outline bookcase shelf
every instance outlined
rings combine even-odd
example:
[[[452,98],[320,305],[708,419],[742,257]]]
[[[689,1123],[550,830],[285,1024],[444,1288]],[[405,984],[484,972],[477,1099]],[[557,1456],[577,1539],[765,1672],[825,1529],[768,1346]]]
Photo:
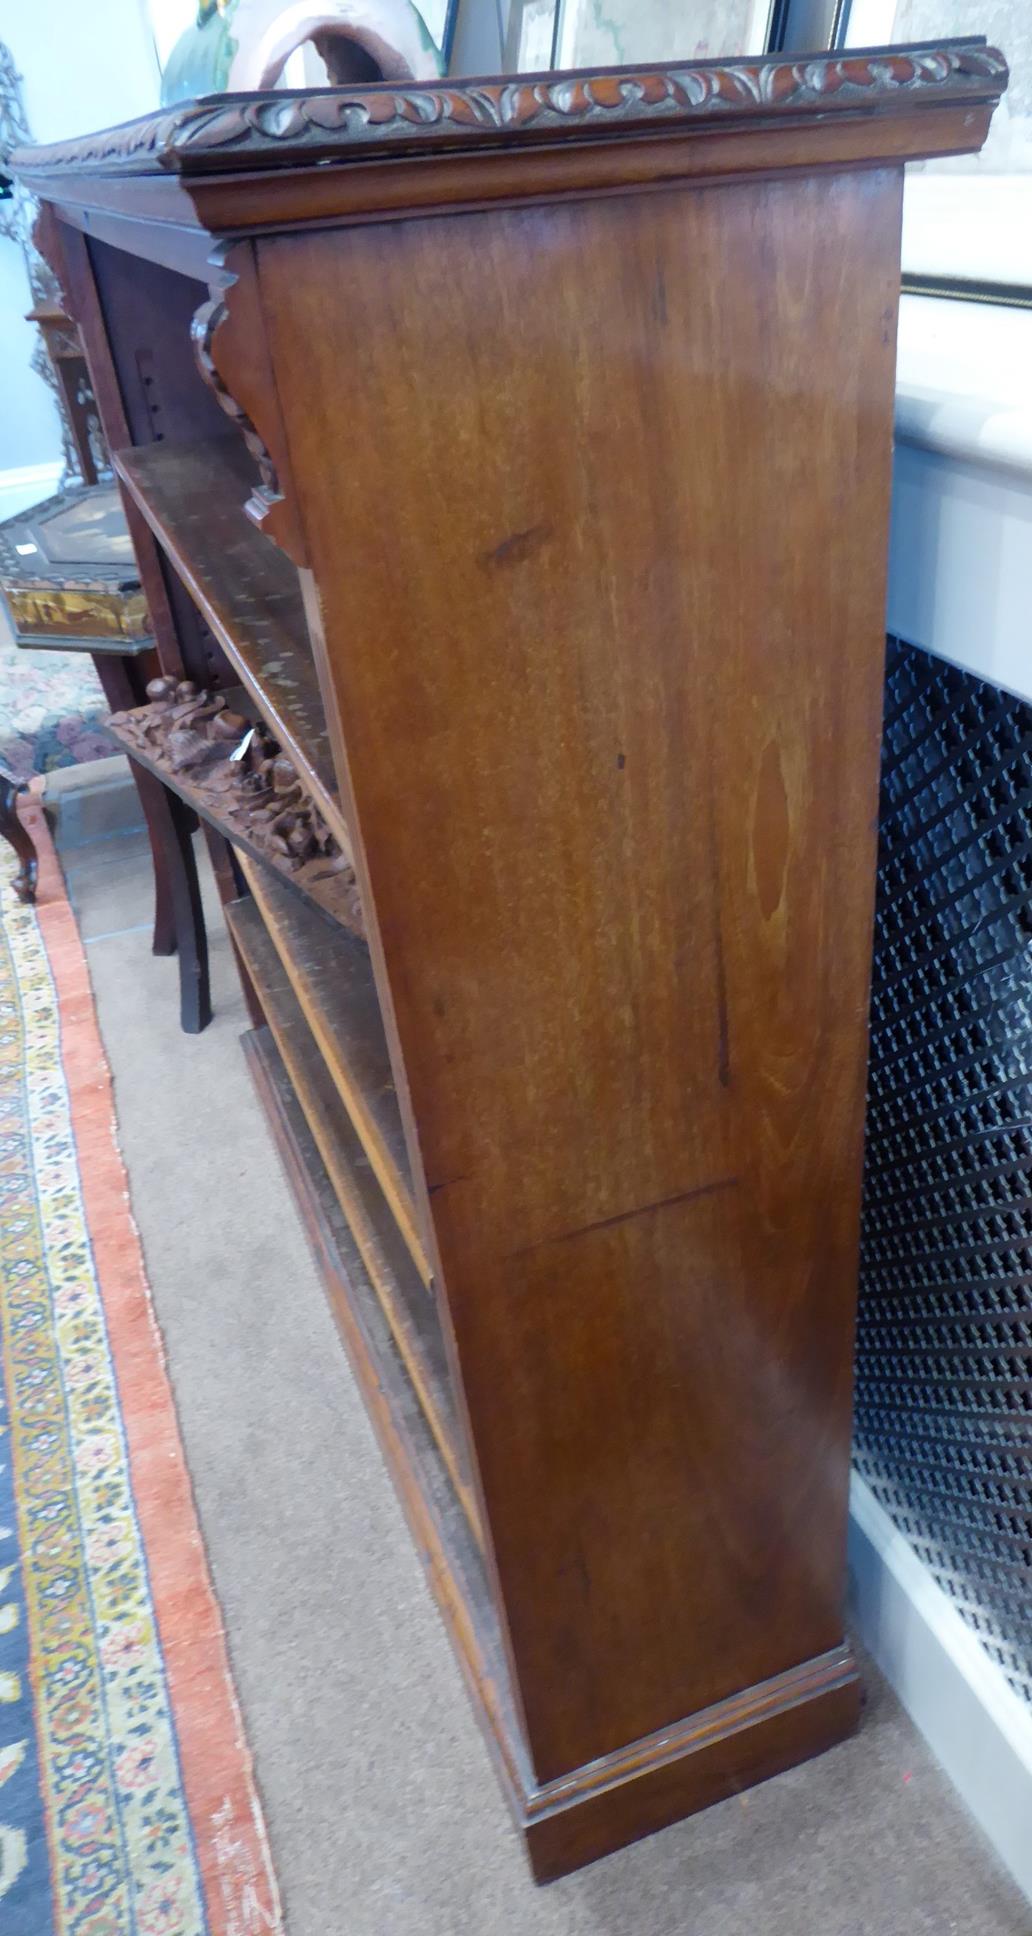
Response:
[[[271,1028],[265,1024],[242,1037],[246,1058],[277,1143],[308,1235],[315,1249],[344,1343],[434,1593],[465,1673],[476,1694],[478,1708],[514,1812],[519,1813],[519,1795],[533,1784],[512,1703],[498,1618],[492,1602],[473,1514],[463,1509],[439,1438],[431,1431],[424,1402],[346,1216]]]
[[[416,1273],[386,1201],[293,988],[281,955],[266,925],[255,896],[228,905],[226,912],[229,927],[259,998],[280,1055],[338,1201],[379,1301],[452,1483],[473,1529],[478,1518],[459,1454],[454,1407],[435,1305]]]
[[[340,800],[296,568],[248,519],[242,505],[250,487],[246,453],[234,436],[180,443],[164,440],[114,453],[114,466],[170,562],[230,660],[253,701],[297,769],[343,852],[350,857],[351,839]]]
[[[350,934],[323,918],[319,910],[289,891],[268,868],[245,857],[244,872],[290,984],[368,1160],[391,1209],[421,1279],[429,1287],[432,1277],[414,1203],[410,1164],[373,973],[367,948]]]

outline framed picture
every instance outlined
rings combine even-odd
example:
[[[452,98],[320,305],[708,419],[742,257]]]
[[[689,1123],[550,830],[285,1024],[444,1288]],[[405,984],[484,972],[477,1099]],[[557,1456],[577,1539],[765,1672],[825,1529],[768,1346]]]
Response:
[[[441,57],[442,72],[447,72],[455,29],[458,0],[418,0],[418,10],[433,42]]]
[[[558,0],[512,0],[508,17],[508,28],[505,39],[504,63],[507,73],[546,73],[556,65],[555,56],[558,8]]]
[[[849,0],[687,0],[680,6],[669,0],[511,0],[505,44],[505,64],[508,72],[539,72],[547,70],[756,55],[781,51],[827,49],[841,44]]]
[[[555,67],[574,68],[763,54],[772,44],[772,32],[783,9],[778,0],[693,0],[692,5],[672,6],[669,0],[558,0]]]
[[[785,0],[784,18],[779,38],[771,44],[788,54],[833,50],[843,45],[849,9],[849,0]]]
[[[902,263],[905,289],[1032,306],[1032,7],[1027,0],[859,0],[849,0],[842,38],[844,48],[934,40],[981,33],[1005,53],[1012,73],[1008,89],[994,115],[988,139],[979,155],[908,166],[905,191]]]

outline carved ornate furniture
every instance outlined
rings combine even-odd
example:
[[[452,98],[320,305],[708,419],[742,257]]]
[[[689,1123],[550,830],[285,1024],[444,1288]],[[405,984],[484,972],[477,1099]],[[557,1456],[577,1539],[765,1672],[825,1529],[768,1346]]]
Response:
[[[8,608],[16,641],[21,648],[67,651],[88,640],[96,652],[133,655],[153,652],[154,643],[131,544],[115,485],[67,489],[0,524],[0,589]]]
[[[118,490],[112,482],[65,491],[0,524],[0,595],[8,609],[15,642],[22,649],[89,653],[108,704],[113,709],[139,706],[149,680],[157,670],[154,638]],[[202,1031],[211,1017],[206,934],[192,838],[193,819],[178,797],[130,747],[130,761],[149,835],[155,878],[154,954],[178,956],[181,1022],[186,1033]],[[26,862],[25,835],[11,798],[7,799],[0,830]],[[35,869],[20,873],[14,887],[24,900],[34,897]]]
[[[976,42],[873,55],[451,85],[210,99],[68,146],[23,152],[16,165],[50,206],[49,245],[80,328],[131,516],[165,672],[211,690],[242,687],[357,876],[365,940],[325,915],[290,862],[277,875],[246,852],[228,918],[262,1022],[246,1040],[356,1368],[537,1876],[550,1878],[825,1747],[855,1726],[859,1689],[841,1618],[883,647],[883,605],[903,162],[980,146],[1007,74],[1002,57]]]
[[[96,407],[89,381],[85,356],[74,324],[56,303],[42,301],[27,312],[27,320],[35,322],[41,334],[67,436],[74,451],[79,475],[86,486],[97,484],[99,475],[98,458],[106,471],[108,467],[96,415]]]

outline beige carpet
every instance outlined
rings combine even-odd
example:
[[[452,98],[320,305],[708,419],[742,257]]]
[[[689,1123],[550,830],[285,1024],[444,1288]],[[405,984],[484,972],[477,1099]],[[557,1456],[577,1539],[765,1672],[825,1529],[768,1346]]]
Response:
[[[82,930],[114,1078],[125,1160],[196,1492],[292,1936],[761,1936],[1031,1936],[1032,1909],[1018,1897],[884,1685],[870,1673],[868,1714],[857,1739],[804,1767],[542,1891],[531,1884],[435,1611],[356,1394],[236,1042],[246,1020],[220,920],[212,918],[215,1022],[200,1038],[179,1033],[175,962],[149,955],[150,876],[143,840],[123,835],[64,853],[70,891]]]

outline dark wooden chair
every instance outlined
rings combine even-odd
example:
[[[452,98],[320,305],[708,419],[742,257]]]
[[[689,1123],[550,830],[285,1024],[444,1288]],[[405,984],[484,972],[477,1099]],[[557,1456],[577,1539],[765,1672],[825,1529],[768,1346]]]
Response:
[[[11,883],[17,899],[29,904],[35,902],[38,874],[38,858],[35,844],[17,812],[17,798],[19,793],[27,789],[27,782],[17,777],[6,763],[0,758],[0,836],[13,848],[22,865]]]

